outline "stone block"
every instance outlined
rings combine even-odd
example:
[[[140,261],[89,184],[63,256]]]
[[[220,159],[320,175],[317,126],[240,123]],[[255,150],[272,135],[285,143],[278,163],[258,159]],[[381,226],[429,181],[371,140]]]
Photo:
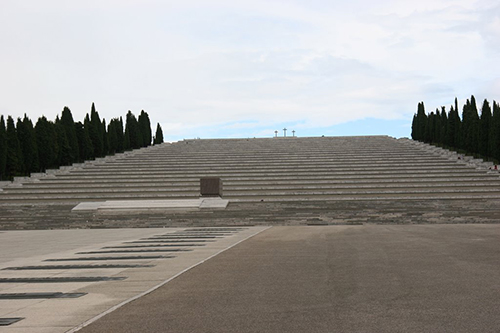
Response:
[[[223,192],[222,185],[222,179],[219,177],[206,177],[200,179],[200,195],[203,197],[222,197]]]
[[[19,183],[31,180],[28,178],[30,177],[14,177],[13,182],[15,183]]]
[[[7,186],[11,184],[13,182],[7,181],[0,181],[0,189]]]

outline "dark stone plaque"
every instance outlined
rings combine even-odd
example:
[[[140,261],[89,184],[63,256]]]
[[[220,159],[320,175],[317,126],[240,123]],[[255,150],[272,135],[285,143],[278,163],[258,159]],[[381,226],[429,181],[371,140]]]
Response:
[[[200,178],[200,193],[202,197],[222,197],[222,180],[218,177],[208,177],[204,178]]]

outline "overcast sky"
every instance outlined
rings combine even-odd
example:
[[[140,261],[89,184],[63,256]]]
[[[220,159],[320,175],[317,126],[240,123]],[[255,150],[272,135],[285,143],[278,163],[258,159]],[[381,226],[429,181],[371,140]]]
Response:
[[[71,109],[75,120],[82,120],[94,101],[100,115],[108,120],[125,114],[129,110],[138,115],[143,108],[149,114],[154,126],[160,122],[167,140],[200,137],[269,137],[285,127],[301,136],[386,134],[397,137],[409,136],[412,117],[419,101],[424,101],[428,112],[444,104],[448,108],[456,95],[462,105],[473,93],[480,104],[484,98],[500,101],[500,2],[496,0],[378,0],[323,1],[315,0],[260,1],[256,0],[184,0],[180,1],[136,0],[36,1],[0,0],[0,114],[18,117],[26,113],[34,122],[42,114],[53,120],[65,105]]]

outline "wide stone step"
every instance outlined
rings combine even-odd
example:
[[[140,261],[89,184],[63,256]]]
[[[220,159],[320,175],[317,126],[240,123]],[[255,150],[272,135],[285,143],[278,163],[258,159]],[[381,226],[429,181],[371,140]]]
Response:
[[[266,156],[256,153],[252,154],[248,152],[249,156],[232,156],[224,155],[220,156],[195,154],[188,156],[169,156],[153,158],[146,156],[140,156],[119,160],[114,160],[98,162],[88,162],[96,164],[132,164],[143,163],[146,159],[150,164],[203,163],[253,163],[266,162],[279,164],[286,162],[304,162],[311,161],[315,162],[332,161],[337,161],[343,163],[352,163],[356,164],[384,162],[406,162],[411,161],[416,162],[436,162],[440,160],[426,154],[414,154],[408,155],[402,154],[386,155],[381,153],[370,155],[351,155],[347,156],[336,154],[320,155],[294,154],[289,154],[281,156],[271,155],[273,156]],[[443,155],[440,161],[446,161]]]
[[[26,184],[34,184],[46,182],[71,181],[76,181],[80,182],[85,181],[93,182],[118,181],[133,181],[138,182],[148,180],[178,181],[181,180],[199,181],[200,177],[211,176],[218,176],[225,180],[275,180],[304,180],[323,179],[348,180],[365,179],[400,180],[404,179],[411,180],[415,179],[419,180],[443,178],[451,178],[457,181],[461,179],[473,177],[487,179],[498,179],[499,175],[489,174],[474,169],[473,172],[458,172],[450,173],[446,172],[424,173],[393,173],[389,172],[383,173],[330,173],[296,173],[266,174],[258,173],[236,174],[204,173],[192,174],[183,178],[184,175],[174,174],[153,174],[147,175],[141,174],[135,175],[131,178],[116,174],[108,175],[72,175],[62,174],[52,178],[43,178],[38,182]]]
[[[299,164],[293,164],[283,163],[280,165],[242,165],[238,166],[222,165],[199,165],[171,166],[161,166],[155,165],[151,166],[137,165],[134,167],[119,167],[107,166],[69,170],[73,174],[87,174],[110,173],[119,172],[117,173],[132,172],[136,173],[151,172],[179,172],[211,170],[222,170],[220,171],[232,170],[245,171],[258,169],[263,171],[272,170],[280,171],[283,170],[324,170],[343,171],[347,170],[360,171],[366,171],[389,170],[397,169],[410,171],[415,170],[459,170],[464,169],[469,170],[474,169],[465,165],[453,164],[423,164],[417,165],[412,163],[402,164],[390,164],[380,165],[376,164],[350,165],[345,164],[341,165],[332,163],[319,165],[303,163]]]
[[[460,192],[461,191],[477,190],[500,191],[500,181],[495,184],[456,183],[446,184],[359,184],[347,185],[343,184],[317,185],[266,185],[250,185],[246,186],[236,185],[224,185],[224,196],[230,196],[250,192],[265,195],[272,195],[277,191],[286,193],[291,192],[298,195],[308,192],[365,190],[385,192],[394,190],[412,192],[431,188],[437,191],[446,191],[451,190]],[[53,188],[47,189],[13,188],[0,194],[0,199],[5,196],[14,195],[23,195],[27,194],[34,195],[65,194],[83,194],[99,196],[111,193],[115,194],[122,193],[144,194],[147,193],[173,193],[180,195],[187,195],[199,193],[199,186],[193,185],[182,187],[171,187],[167,186],[163,187],[149,186],[127,187],[91,187],[74,189],[70,188]]]
[[[403,170],[399,169],[395,170],[366,170],[362,171],[356,170],[343,170],[339,171],[330,169],[303,169],[261,170],[203,170],[195,171],[188,170],[184,172],[180,171],[161,171],[139,172],[129,171],[108,173],[104,172],[97,172],[88,174],[75,172],[57,175],[57,178],[64,179],[75,177],[82,179],[86,178],[90,179],[105,178],[124,178],[128,177],[147,178],[159,177],[162,178],[177,178],[182,175],[187,177],[194,178],[214,176],[225,178],[226,177],[234,177],[238,176],[243,177],[274,176],[274,177],[283,176],[305,176],[311,174],[322,175],[348,176],[363,175],[368,177],[372,176],[395,175],[404,175],[410,178],[417,177],[428,174],[441,175],[445,174],[452,177],[455,175],[478,175],[485,172],[480,170],[470,169],[432,170],[408,169]]]
[[[418,166],[459,166],[455,160],[450,160],[446,159],[440,160],[434,158],[424,159],[420,158],[408,159],[390,159],[368,160],[361,159],[346,160],[335,158],[316,159],[312,158],[308,159],[267,160],[265,159],[255,158],[251,160],[243,159],[239,161],[231,160],[209,160],[191,161],[184,159],[166,161],[162,160],[156,161],[152,160],[148,160],[148,166],[152,167],[161,168],[167,167],[174,168],[180,168],[197,166],[212,167],[218,167],[222,166],[229,167],[246,167],[250,165],[255,166],[294,166],[298,165],[307,166],[314,166],[320,163],[324,165],[328,165],[340,167],[353,166],[361,167],[372,166],[383,167],[390,166],[394,167],[411,165]],[[94,168],[106,168],[119,169],[137,167],[144,167],[145,164],[143,159],[134,161],[129,160],[121,162],[119,161],[114,161],[93,165],[89,164],[82,167],[83,169]]]
[[[329,174],[315,175],[317,174],[295,176],[291,175],[267,176],[262,175],[249,177],[235,175],[223,177],[224,183],[238,182],[259,182],[263,183],[276,182],[297,182],[306,184],[310,182],[326,182],[345,183],[368,182],[436,182],[441,181],[445,182],[476,181],[496,181],[500,179],[500,174],[490,174],[483,172],[477,172],[472,175],[467,172],[460,174],[449,174],[445,173],[429,174],[420,174],[415,177],[406,174],[392,175],[374,175],[368,176],[363,174],[359,174],[347,176],[338,176]],[[150,177],[138,177],[130,178],[116,177],[108,176],[110,177],[68,176],[60,175],[56,177],[42,178],[37,181],[23,183],[23,186],[39,186],[59,184],[66,184],[74,186],[74,184],[103,184],[107,183],[111,184],[130,183],[154,183],[177,184],[182,185],[194,183],[199,183],[200,178],[195,176],[187,177],[178,176],[170,177],[165,177],[161,175],[153,175]]]
[[[424,196],[432,197],[449,198],[469,196],[482,197],[487,198],[500,197],[500,189],[496,188],[487,188],[482,187],[478,188],[443,189],[429,188],[405,189],[350,189],[328,190],[313,189],[309,190],[299,189],[291,191],[282,190],[264,191],[225,191],[224,198],[229,200],[240,199],[248,200],[279,199],[290,197],[297,199],[315,198],[319,200],[349,200],[357,197],[362,198],[368,197],[372,198],[405,197]],[[185,193],[162,191],[140,191],[136,192],[124,192],[80,193],[76,192],[70,193],[50,193],[30,194],[21,193],[17,195],[14,193],[6,196],[2,196],[2,201],[25,200],[57,200],[68,201],[83,200],[81,201],[120,199],[158,199],[162,198],[167,199],[179,199],[196,198],[199,196],[198,192]]]
[[[456,179],[403,179],[388,179],[368,180],[363,178],[355,180],[336,179],[328,180],[320,179],[306,180],[257,180],[251,179],[236,181],[224,180],[224,188],[230,188],[240,186],[308,186],[312,185],[316,186],[320,185],[337,186],[391,186],[392,183],[395,186],[439,186],[500,186],[500,178],[493,179],[475,178],[464,178],[458,184]],[[164,188],[168,187],[173,188],[199,188],[200,182],[197,178],[191,181],[180,182],[144,181],[106,180],[106,182],[96,181],[92,182],[86,181],[67,181],[26,183],[21,187],[6,188],[6,192],[24,189],[28,190],[37,189],[61,189],[68,188],[72,189],[77,185],[79,189],[86,188],[119,188],[123,187],[130,188]]]

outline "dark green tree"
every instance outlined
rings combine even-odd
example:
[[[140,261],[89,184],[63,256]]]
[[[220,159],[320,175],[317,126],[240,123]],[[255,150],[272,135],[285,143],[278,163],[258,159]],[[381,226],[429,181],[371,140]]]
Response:
[[[138,121],[141,134],[142,144],[143,147],[147,147],[147,146],[151,145],[152,136],[151,123],[148,115],[143,109],[138,117]]]
[[[490,156],[489,138],[490,132],[490,127],[492,115],[490,106],[489,102],[485,98],[481,111],[480,125],[479,140],[479,153],[484,157]]]
[[[464,146],[463,145],[462,141],[463,135],[463,128],[462,119],[460,118],[459,111],[459,105],[458,100],[455,96],[455,100],[454,102],[455,106],[453,118],[455,123],[455,127],[454,140],[455,144],[453,147],[457,148],[455,149],[459,149]]]
[[[7,143],[6,138],[6,130],[5,121],[3,116],[4,115],[0,116],[0,180],[5,180],[8,178],[6,174]]]
[[[70,152],[71,156],[71,161],[74,162],[80,161],[79,143],[76,132],[75,123],[70,109],[66,105],[63,109],[60,120],[60,124],[62,125],[65,130],[66,136],[67,136],[67,140],[71,150]]]
[[[17,134],[16,126],[12,117],[8,116],[7,120],[6,135],[7,143],[6,166],[6,174],[8,178],[23,175],[24,170],[21,147]]]
[[[24,163],[24,167],[23,174],[28,175],[33,172],[39,172],[38,151],[37,147],[35,130],[32,122],[25,113],[23,120],[18,119],[17,124],[17,132],[19,140],[23,158]]]
[[[443,106],[441,111],[440,120],[440,136],[439,141],[442,145],[446,146],[447,136],[447,129],[448,119],[445,107]]]
[[[427,114],[426,116],[425,111],[424,102],[419,102],[417,108],[417,113],[415,117],[414,118],[414,122],[412,125],[412,138],[415,140],[421,141],[425,141],[425,137],[427,121]]]
[[[57,151],[57,166],[66,166],[72,164],[72,154],[71,149],[65,128],[58,120],[55,125],[55,129],[56,133],[58,150]]]
[[[413,140],[420,140],[420,138],[418,136],[418,119],[417,114],[414,114],[413,116],[411,128],[411,136]],[[156,142],[153,143],[156,144]],[[156,139],[156,136],[155,137]]]
[[[117,152],[123,152],[124,150],[124,140],[125,142],[124,129],[123,120],[121,116],[116,124],[116,128],[115,128],[118,141],[117,148]]]
[[[108,125],[107,131],[108,135],[107,136],[109,148],[109,152],[110,154],[114,154],[117,152],[118,140],[116,131],[116,127],[117,119],[115,119],[117,118],[111,119]]]
[[[493,110],[490,129],[489,142],[489,149],[491,157],[498,163],[500,163],[500,107],[497,102],[493,101]]]
[[[46,169],[58,167],[57,161],[58,157],[57,136],[54,128],[55,124],[47,120],[45,116],[41,116],[38,120],[35,126],[35,131],[37,143],[39,160],[39,164],[40,170],[45,171]]]
[[[131,150],[132,148],[131,149],[130,139],[130,135],[129,130],[125,129],[124,136],[124,150]]]
[[[104,118],[103,117],[102,124],[102,129],[101,129],[103,145],[103,156],[108,155],[109,153],[109,145],[108,134],[106,128],[106,122]]]
[[[104,156],[104,146],[103,141],[102,124],[98,113],[95,109],[94,103],[92,103],[91,110],[89,128],[88,126],[89,134],[93,147],[94,157],[100,157]]]
[[[454,148],[458,148],[458,145],[460,133],[459,134],[461,120],[457,110],[452,106],[451,107],[448,116],[446,138],[447,136],[446,145],[449,147]]]
[[[75,131],[77,135],[79,146],[80,161],[83,161],[92,159],[94,155],[93,152],[92,142],[91,142],[88,128],[80,122],[75,123]],[[85,119],[85,123],[89,123],[88,116]]]
[[[156,133],[154,139],[154,144],[160,144],[164,142],[163,134],[162,129],[159,123],[157,124]]]
[[[479,117],[475,100],[474,96],[471,96],[471,101],[467,100],[463,108],[462,121],[462,148],[471,153],[478,153],[479,133]]]
[[[438,108],[436,108],[436,113],[434,119],[434,126],[433,137],[432,141],[437,144],[442,144],[441,137],[441,116],[440,112]]]
[[[138,122],[136,118],[130,110],[126,115],[125,138],[125,142],[126,144],[125,149],[136,149],[141,147],[142,142],[141,134]]]
[[[427,119],[427,123],[425,127],[424,138],[424,142],[429,143],[433,143],[434,136],[435,130],[434,132],[435,126],[435,116],[434,112],[432,112],[428,115]]]

